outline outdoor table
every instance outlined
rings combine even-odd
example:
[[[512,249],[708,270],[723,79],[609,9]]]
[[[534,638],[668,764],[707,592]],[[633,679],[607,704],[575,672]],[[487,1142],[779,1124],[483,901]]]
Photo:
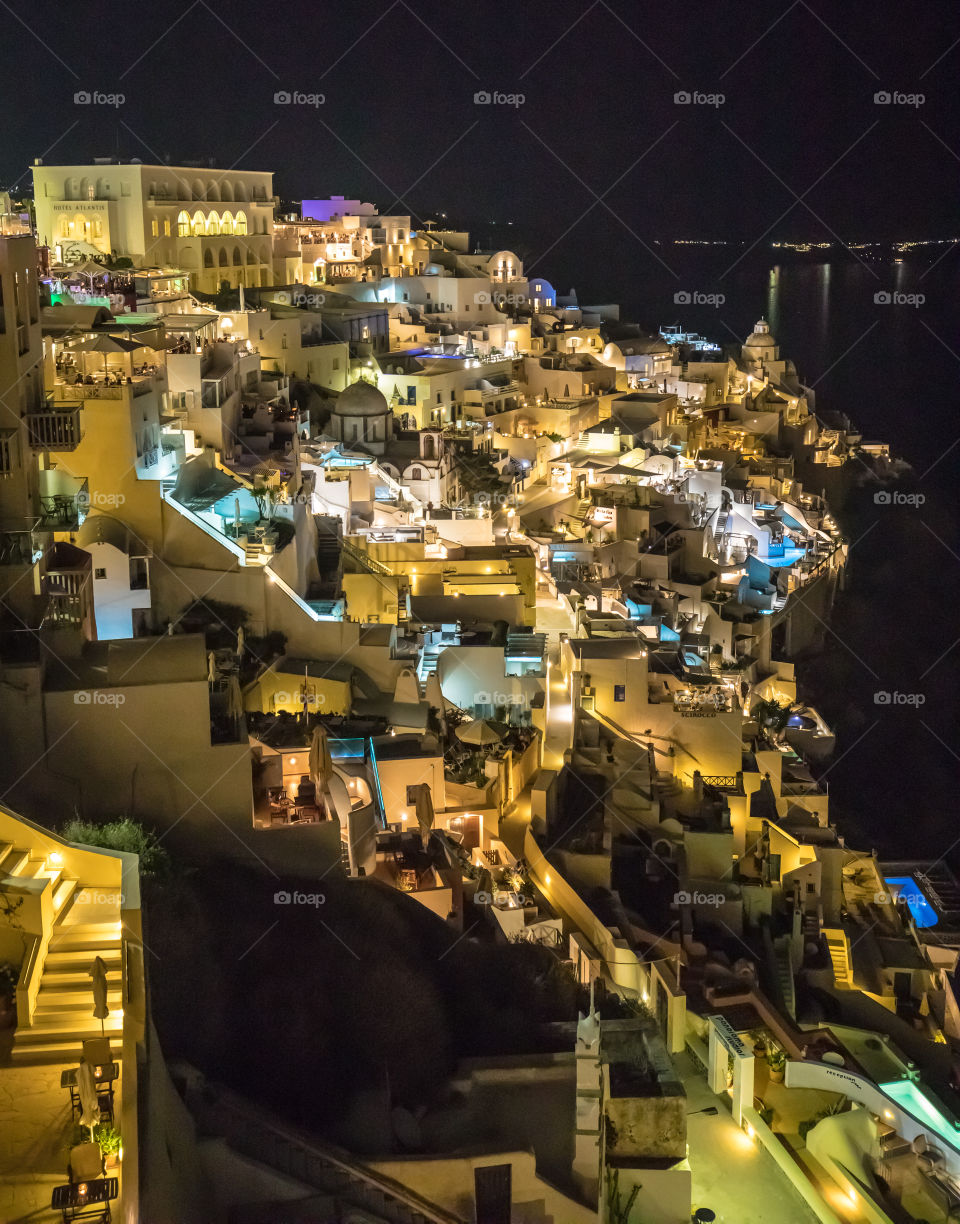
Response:
[[[51,1208],[61,1211],[63,1220],[68,1221],[94,1217],[109,1221],[110,1217],[109,1202],[117,1198],[119,1193],[119,1178],[110,1177],[57,1186],[53,1191],[51,1201]]]
[[[118,1062],[108,1062],[101,1064],[93,1065],[95,1083],[99,1086],[101,1083],[109,1085],[120,1076],[120,1068]],[[68,1068],[61,1071],[61,1087],[76,1088],[78,1068]]]

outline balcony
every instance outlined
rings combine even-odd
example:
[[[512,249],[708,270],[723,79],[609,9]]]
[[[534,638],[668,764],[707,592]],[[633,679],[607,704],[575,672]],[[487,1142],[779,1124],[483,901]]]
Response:
[[[48,409],[35,413],[28,413],[26,418],[30,446],[36,450],[71,451],[76,449],[83,436],[81,425],[81,408],[79,404],[75,406],[63,406],[57,409]]]

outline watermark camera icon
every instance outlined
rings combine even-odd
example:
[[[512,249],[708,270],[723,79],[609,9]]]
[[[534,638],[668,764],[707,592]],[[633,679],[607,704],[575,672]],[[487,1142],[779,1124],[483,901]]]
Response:
[[[478,304],[489,304],[492,300],[491,296],[489,293],[481,291],[474,295],[474,302]]]
[[[691,904],[692,898],[690,893],[685,891],[681,891],[674,894],[673,903],[677,905],[687,905]]]

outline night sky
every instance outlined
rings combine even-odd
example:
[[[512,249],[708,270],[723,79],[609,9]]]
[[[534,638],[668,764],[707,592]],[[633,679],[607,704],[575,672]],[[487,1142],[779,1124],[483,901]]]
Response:
[[[223,5],[177,0],[138,5],[92,0],[82,6],[2,0],[4,36],[0,45],[0,104],[6,120],[0,150],[0,183],[28,183],[27,166],[39,154],[50,164],[107,155],[274,170],[278,194],[289,200],[335,192],[422,217],[444,210],[454,225],[512,221],[529,240],[528,260],[555,242],[562,256],[579,241],[592,258],[624,241],[641,253],[657,237],[759,238],[768,229],[778,237],[893,238],[958,230],[960,111],[955,84],[960,55],[960,7],[952,0],[844,5],[796,0],[657,5],[629,0],[557,0],[525,3],[380,0],[272,5],[239,0]],[[276,91],[324,94],[323,105],[274,105]],[[79,90],[125,95],[122,105],[74,105]],[[522,105],[473,103],[482,90],[525,96]],[[923,103],[874,104],[878,91],[925,95]],[[673,102],[680,91],[725,97],[722,104]]]

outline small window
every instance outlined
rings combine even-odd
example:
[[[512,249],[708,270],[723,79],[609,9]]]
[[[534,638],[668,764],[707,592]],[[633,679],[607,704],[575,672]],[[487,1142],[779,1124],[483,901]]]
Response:
[[[625,702],[625,685],[614,685],[614,698],[615,702]]]
[[[151,236],[155,237],[159,236],[159,227],[157,219],[153,219],[151,222]]]
[[[164,222],[164,236],[171,236],[171,221],[167,218]]]
[[[105,568],[95,568],[94,573],[95,579],[99,580],[106,579],[107,573]]]

